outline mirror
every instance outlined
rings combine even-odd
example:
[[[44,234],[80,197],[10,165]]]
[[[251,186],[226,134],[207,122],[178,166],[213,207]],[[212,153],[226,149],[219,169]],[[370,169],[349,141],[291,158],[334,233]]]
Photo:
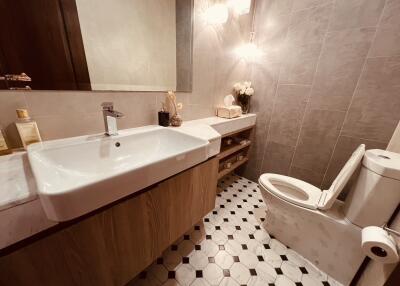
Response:
[[[165,91],[169,90],[192,91],[192,44],[193,0],[38,0],[32,1],[18,0],[0,0],[0,89],[68,90],[119,91]]]

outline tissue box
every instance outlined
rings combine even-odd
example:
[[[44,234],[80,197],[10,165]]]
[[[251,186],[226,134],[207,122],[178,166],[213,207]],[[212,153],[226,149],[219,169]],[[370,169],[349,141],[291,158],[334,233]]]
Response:
[[[217,115],[218,117],[227,118],[233,118],[241,116],[242,112],[241,108],[240,106],[232,105],[234,106],[226,107],[218,107],[217,110]]]

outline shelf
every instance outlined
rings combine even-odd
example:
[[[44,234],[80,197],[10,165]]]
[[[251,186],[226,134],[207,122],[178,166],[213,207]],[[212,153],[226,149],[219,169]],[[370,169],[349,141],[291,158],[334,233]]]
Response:
[[[242,165],[248,161],[248,159],[247,157],[239,161],[238,161],[232,164],[232,166],[230,168],[221,170],[218,174],[218,179],[222,178],[223,177],[231,172],[235,169]]]
[[[223,135],[222,138],[228,137],[234,135],[234,134],[238,134],[244,131],[250,130],[254,128],[255,126],[256,125],[253,125],[237,130]]]
[[[249,146],[250,146],[251,142],[249,139],[245,144],[236,144],[232,146],[234,147],[230,147],[222,149],[220,153],[217,156],[218,159],[220,160],[227,157],[228,156],[232,154]]]

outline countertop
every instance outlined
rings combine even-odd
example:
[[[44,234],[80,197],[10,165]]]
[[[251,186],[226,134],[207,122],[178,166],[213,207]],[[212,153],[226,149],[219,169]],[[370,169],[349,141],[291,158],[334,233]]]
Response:
[[[1,211],[19,204],[24,203],[36,199],[37,197],[36,184],[31,169],[26,152],[17,152],[10,155],[0,157],[0,211]]]
[[[39,198],[36,189],[36,184],[30,166],[26,152],[17,152],[13,154],[0,157],[0,234],[0,249],[1,249],[48,228],[56,224],[56,222],[48,220],[41,206]],[[223,135],[255,124],[256,114],[247,114],[233,119],[225,119],[214,116],[197,120],[187,121],[183,123],[181,127],[169,127],[185,133],[200,137],[207,140],[211,143],[209,149],[209,158],[219,153],[220,140]]]

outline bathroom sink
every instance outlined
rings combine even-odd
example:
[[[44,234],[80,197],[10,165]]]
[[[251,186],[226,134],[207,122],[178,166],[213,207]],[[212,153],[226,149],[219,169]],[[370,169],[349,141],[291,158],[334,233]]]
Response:
[[[168,128],[156,126],[146,127],[120,131],[118,135],[110,137],[103,135],[84,136],[32,144],[28,148],[28,155],[37,184],[40,200],[49,219],[57,221],[65,221],[75,218],[147,187],[206,160],[208,141]]]

